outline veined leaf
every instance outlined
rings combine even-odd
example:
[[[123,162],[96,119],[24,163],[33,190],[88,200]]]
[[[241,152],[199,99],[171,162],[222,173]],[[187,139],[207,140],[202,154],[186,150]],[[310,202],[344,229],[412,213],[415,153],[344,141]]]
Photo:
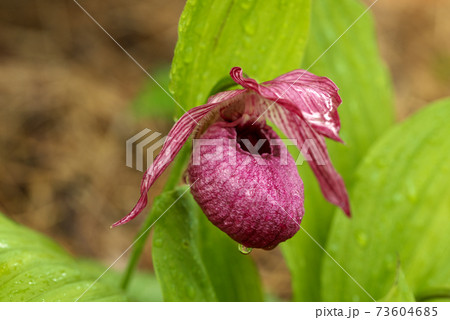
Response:
[[[310,8],[310,0],[300,0],[290,1],[280,0],[268,1],[246,0],[218,0],[210,1],[188,0],[180,19],[179,36],[171,69],[171,89],[175,98],[186,110],[205,103],[212,88],[222,79],[228,75],[232,67],[239,66],[243,68],[244,72],[260,81],[265,81],[297,68],[301,60],[308,32]]]
[[[208,220],[196,203],[197,208],[196,213],[199,221],[201,233],[201,240],[200,245],[202,258],[219,301],[244,301],[248,302],[257,301],[262,301],[264,299],[259,275],[256,266],[250,256],[244,256],[238,249],[238,244],[215,226]]]
[[[160,286],[154,274],[147,272],[138,272],[134,274],[133,278],[130,283],[130,287],[128,289],[126,293],[129,301],[144,302],[158,302],[163,301],[161,290]]]
[[[124,291],[129,302],[161,302],[163,301],[160,287],[158,282],[154,273],[146,271],[138,271],[134,273],[129,285]],[[105,273],[107,266],[101,264],[96,261],[83,259],[77,261],[81,268],[91,274],[95,274],[99,276],[104,273],[101,279],[105,283],[109,284],[112,287],[119,289],[123,273],[112,269]]]
[[[100,274],[78,263],[53,241],[35,232],[13,222],[0,214],[0,301],[75,301],[80,297],[79,301],[126,301],[124,295],[115,287],[101,279],[88,290]]]
[[[200,232],[200,224],[210,224],[185,187],[180,187],[174,191],[163,193],[155,204],[155,211],[165,213],[156,223],[154,229],[152,254],[155,270],[162,289],[164,301],[247,301],[262,300],[261,290],[256,269],[250,257],[241,255],[238,251],[232,240],[228,239],[225,234],[220,234],[220,230],[205,228],[208,233]]]
[[[199,246],[198,222],[195,217],[194,204],[189,197],[187,187],[181,187],[173,191],[161,194],[155,202],[153,208],[154,212],[161,212],[161,218],[155,222],[152,247],[153,264],[165,301],[217,301],[216,295],[201,257]]]
[[[401,261],[405,279],[417,300],[425,300],[447,296],[450,291],[450,234],[447,229],[450,224],[450,139],[450,127],[447,122],[450,117],[450,100],[443,100],[421,111],[408,120],[389,131],[371,150],[357,171],[357,177],[351,194],[354,216],[351,220],[337,215],[332,226],[327,248],[330,253],[376,300],[386,295],[395,278],[397,259]],[[353,282],[350,278],[331,261],[324,259],[322,274],[322,295],[327,300],[368,300],[367,296]]]
[[[384,297],[379,301],[390,302],[415,302],[414,294],[411,290],[408,285],[404,274],[399,265],[397,269],[397,274],[394,285],[391,288],[385,297]]]
[[[341,135],[346,145],[327,141],[328,151],[337,170],[342,176],[348,189],[352,185],[354,169],[370,146],[393,122],[392,96],[389,76],[380,58],[374,34],[374,28],[370,11],[360,18],[336,43],[332,45],[366,9],[358,0],[322,0],[313,1],[311,31],[302,67],[306,69],[312,65],[310,71],[321,76],[327,76],[338,85],[343,102],[338,109],[342,124]],[[282,245],[283,252],[292,276],[294,300],[303,301],[320,301],[320,267],[322,258],[329,259],[318,245],[308,236],[306,232],[321,245],[325,245],[330,224],[336,208],[325,200],[315,178],[305,161],[299,171],[305,185],[305,215],[301,225],[305,231],[300,230],[296,236]],[[340,211],[338,215],[345,215]]]

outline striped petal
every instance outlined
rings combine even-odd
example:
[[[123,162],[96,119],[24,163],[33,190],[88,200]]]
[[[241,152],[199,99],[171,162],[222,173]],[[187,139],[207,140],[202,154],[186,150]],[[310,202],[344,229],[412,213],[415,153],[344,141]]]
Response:
[[[147,194],[150,188],[156,180],[170,164],[178,153],[189,137],[197,128],[201,128],[210,119],[212,114],[218,113],[221,109],[226,108],[234,99],[244,92],[244,90],[236,90],[218,93],[209,99],[207,104],[193,108],[183,115],[175,124],[170,131],[164,144],[160,152],[151,165],[146,171],[142,180],[140,188],[141,195],[137,203],[130,213],[126,216],[112,225],[114,227],[121,225],[130,221],[143,211],[147,204],[148,199]]]
[[[245,88],[255,91],[265,98],[277,103],[282,106],[305,119],[314,130],[323,135],[336,141],[342,142],[339,136],[340,125],[340,121],[337,109],[342,101],[339,95],[337,86],[328,78],[317,76],[304,70],[294,70],[278,77],[273,80],[258,84],[255,80],[243,77],[242,68],[234,67],[230,74],[234,80]]]
[[[339,136],[340,124],[337,108],[342,101],[337,92],[338,88],[330,79],[317,76],[304,70],[294,70],[270,81],[259,84],[253,79],[244,77],[241,68],[236,67],[231,70],[230,74],[234,81],[247,89],[257,93],[269,102],[265,112],[270,120],[291,139],[295,140],[300,149],[306,141],[312,142],[312,147],[305,156],[318,181],[323,194],[328,201],[342,208],[345,213],[350,216],[350,206],[347,191],[343,180],[334,168],[329,157],[323,136],[342,142]]]
[[[325,198],[331,203],[338,206],[349,216],[351,216],[349,200],[348,194],[342,177],[337,173],[330,159],[325,142],[323,137],[319,135],[305,119],[291,113],[279,105],[275,104],[268,112],[268,118],[288,137],[296,142],[304,157],[308,162],[318,181],[322,192]],[[309,150],[301,147],[308,141]]]

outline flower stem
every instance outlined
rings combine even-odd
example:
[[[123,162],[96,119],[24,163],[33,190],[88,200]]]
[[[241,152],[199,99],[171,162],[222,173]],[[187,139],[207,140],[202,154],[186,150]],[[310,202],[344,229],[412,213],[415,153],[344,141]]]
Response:
[[[136,237],[136,241],[134,245],[120,284],[121,288],[125,291],[128,286],[139,261],[150,232],[150,227],[156,220],[160,214],[157,207],[153,206],[147,216]],[[191,146],[190,143],[186,143],[184,147],[180,151],[172,166],[169,177],[162,192],[167,192],[173,190],[178,184],[186,164],[189,158]]]

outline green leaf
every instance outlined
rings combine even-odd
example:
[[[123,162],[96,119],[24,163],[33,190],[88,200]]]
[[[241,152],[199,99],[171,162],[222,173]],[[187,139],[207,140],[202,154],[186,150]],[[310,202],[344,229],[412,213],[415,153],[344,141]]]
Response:
[[[203,213],[200,208],[196,205],[197,218],[199,221],[201,240],[200,245],[202,258],[219,301],[263,301],[263,296],[260,279],[257,269],[250,256],[244,256],[238,249],[238,244],[210,222]]]
[[[162,194],[154,209],[164,214],[155,225],[152,250],[154,267],[162,289],[164,301],[219,301],[262,300],[262,296],[256,269],[250,257],[239,254],[236,243],[232,251],[232,241],[214,227],[205,228],[204,224],[212,225],[206,219],[188,191],[186,187],[179,187],[175,191]]]
[[[139,271],[134,273],[129,285],[126,289],[127,300],[133,302],[160,302],[163,300],[161,290],[158,282],[154,273],[142,271]],[[108,267],[101,264],[96,261],[82,259],[84,260],[78,260],[78,264],[85,270],[93,274],[99,275],[104,274],[101,278],[103,282],[108,284],[112,287],[120,287],[120,283],[122,279],[122,273],[111,268],[108,272],[104,273],[107,268]]]
[[[255,77],[260,81],[265,81],[297,68],[301,60],[308,32],[310,8],[310,0],[297,0],[293,1],[221,0],[210,1],[188,0],[180,19],[179,36],[171,69],[171,89],[175,98],[186,110],[206,102],[208,96],[215,84],[228,75],[232,67],[239,66],[250,76]]]
[[[351,220],[339,215],[334,220],[327,247],[330,254],[376,299],[380,299],[387,293],[395,278],[397,259],[401,261],[405,279],[417,300],[427,300],[431,297],[447,296],[450,291],[450,235],[448,228],[450,221],[450,152],[450,127],[447,122],[450,117],[450,100],[443,100],[421,111],[408,120],[389,131],[371,150],[357,171],[357,178],[351,194],[354,215]],[[322,293],[325,300],[370,300],[359,287],[331,261],[323,259]]]
[[[133,247],[121,280],[121,288],[126,290],[132,278],[144,249],[146,243],[152,226],[164,212],[159,210],[161,210],[161,206],[156,205],[158,203],[165,200],[160,199],[161,197],[164,199],[164,195],[160,195],[155,198],[154,203],[155,203],[150,210],[135,239]],[[188,161],[191,148],[190,143],[186,143],[182,148],[177,156],[176,160],[171,165],[170,174],[166,182],[163,192],[172,191],[177,185],[185,169],[187,161]],[[162,208],[164,210],[167,208]]]
[[[318,75],[329,77],[338,85],[343,102],[339,109],[342,127],[341,132],[345,145],[334,142],[327,142],[329,152],[334,165],[343,178],[348,188],[352,186],[354,169],[370,146],[393,122],[393,112],[390,79],[380,58],[374,34],[374,25],[369,11],[357,22],[326,52],[325,52],[366,9],[358,0],[322,0],[313,2],[311,32],[302,67],[306,69],[312,65],[310,71]],[[305,215],[301,225],[305,230],[300,230],[296,236],[281,246],[292,276],[294,300],[303,301],[320,301],[320,268],[322,259],[329,259],[318,245],[308,236],[307,231],[322,247],[326,243],[329,227],[335,212],[335,207],[324,200],[316,179],[305,161],[299,171],[305,185]],[[341,210],[337,215],[344,216]]]
[[[135,115],[139,118],[150,117],[154,120],[157,118],[161,118],[172,119],[176,107],[172,99],[165,91],[169,84],[169,67],[166,66],[155,71],[154,78],[156,79],[157,83],[151,79],[146,82],[143,87],[132,102],[131,107]],[[165,89],[163,90],[158,86],[160,85]]]
[[[198,222],[195,218],[194,203],[189,197],[188,188],[180,187],[174,191],[164,193],[159,197],[159,201],[154,204],[155,212],[161,212],[162,216],[155,225],[154,230],[152,248],[153,264],[165,301],[217,301],[216,295],[201,257],[199,246]]]
[[[133,277],[127,290],[127,296],[129,301],[146,302],[159,302],[163,300],[161,289],[159,284],[154,274],[147,272],[137,272]]]
[[[385,297],[379,301],[386,302],[415,302],[414,294],[411,290],[408,285],[404,274],[399,264],[397,271],[396,279],[394,284],[389,291]]]
[[[450,287],[447,286],[446,288],[442,287],[442,288],[437,287],[423,292],[418,296],[416,300],[422,302],[450,302]]]
[[[33,231],[14,223],[0,213],[0,301],[75,301],[81,296],[80,301],[125,301],[124,295],[114,286],[101,279],[93,285],[97,277],[101,274],[78,263],[53,241]],[[86,291],[91,286],[90,290]]]

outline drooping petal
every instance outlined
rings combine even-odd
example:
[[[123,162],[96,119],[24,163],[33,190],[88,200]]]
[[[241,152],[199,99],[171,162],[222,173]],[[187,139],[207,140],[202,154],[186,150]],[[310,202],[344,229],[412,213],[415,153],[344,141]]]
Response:
[[[209,99],[207,104],[193,108],[183,115],[175,124],[170,131],[160,152],[151,165],[146,171],[142,180],[140,188],[141,195],[138,202],[129,214],[111,226],[114,227],[121,225],[135,218],[146,207],[148,199],[147,196],[148,191],[155,181],[170,164],[192,133],[197,127],[201,127],[204,122],[207,121],[211,114],[222,108],[226,108],[229,103],[236,97],[244,92],[244,90],[236,90],[218,93]]]
[[[332,164],[328,154],[326,145],[323,137],[319,135],[305,119],[291,113],[279,105],[275,104],[267,111],[268,117],[279,129],[283,131],[285,135],[291,139],[295,139],[297,144],[303,155],[308,162],[318,181],[323,194],[328,201],[338,206],[349,216],[351,215],[350,208],[349,199],[345,185],[341,176],[337,173]],[[302,148],[306,141],[308,144],[308,150]]]
[[[342,142],[339,136],[340,125],[340,121],[337,109],[342,101],[339,95],[337,86],[328,78],[317,76],[304,70],[294,70],[278,77],[273,80],[259,84],[253,79],[243,77],[241,68],[236,67],[231,70],[230,74],[234,81],[246,88],[255,91],[265,98],[277,103],[305,119],[314,130],[323,135],[337,141]]]

